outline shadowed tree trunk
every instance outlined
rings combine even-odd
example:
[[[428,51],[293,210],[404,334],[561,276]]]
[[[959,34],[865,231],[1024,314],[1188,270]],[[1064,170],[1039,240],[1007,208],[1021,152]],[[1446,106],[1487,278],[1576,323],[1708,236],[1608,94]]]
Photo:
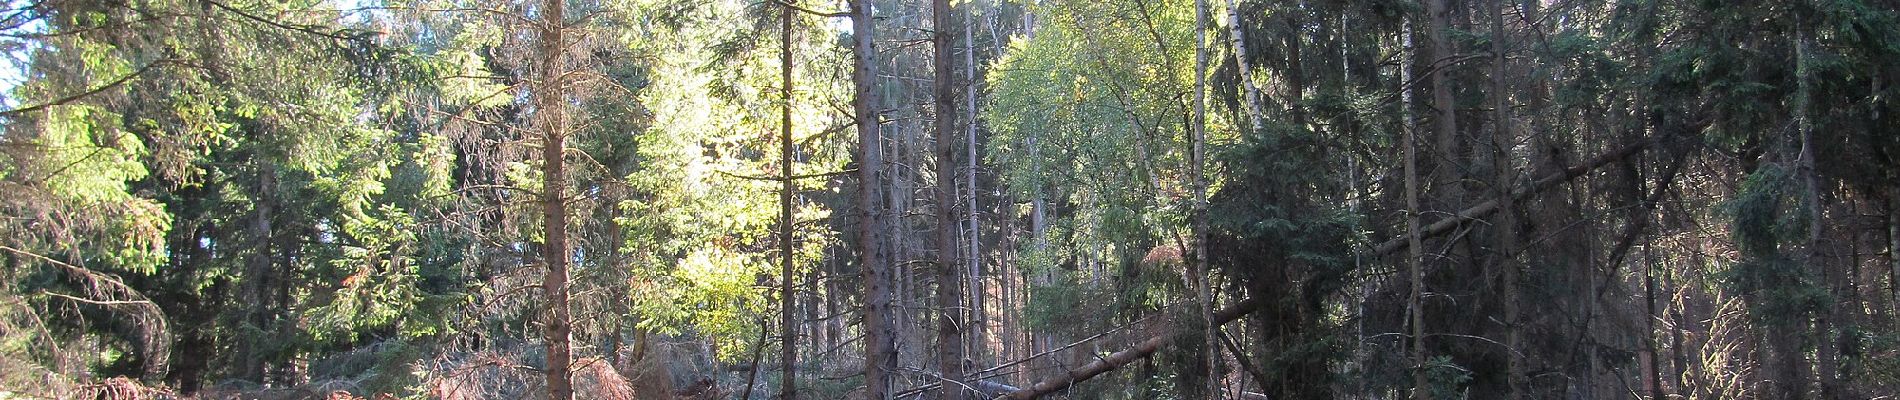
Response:
[[[788,0],[781,8],[781,101],[780,168],[780,190],[779,251],[781,260],[780,320],[782,377],[780,384],[780,399],[793,400],[797,398],[797,383],[796,379],[798,323],[795,316],[797,311],[794,288],[796,274],[793,259],[794,240],[793,235],[794,150],[792,136],[792,107],[793,97],[792,62],[793,18],[795,11]]]
[[[955,156],[952,145],[957,122],[957,104],[954,71],[955,34],[957,30],[949,0],[932,0],[934,67],[933,83],[935,112],[934,129],[935,174],[936,254],[936,271],[938,319],[937,344],[938,367],[942,384],[937,398],[949,400],[964,398],[959,382],[963,379],[965,314],[967,309],[963,305],[961,264],[957,261],[956,227],[958,223],[955,213],[956,195],[956,172],[953,167]]]

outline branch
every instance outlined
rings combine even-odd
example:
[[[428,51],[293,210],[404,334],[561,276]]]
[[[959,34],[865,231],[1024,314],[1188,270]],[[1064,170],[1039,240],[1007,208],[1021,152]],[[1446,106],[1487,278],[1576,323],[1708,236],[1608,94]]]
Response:
[[[213,0],[204,0],[209,4],[221,9],[228,11],[250,20],[278,28],[332,39],[346,41],[356,40],[359,38],[332,32],[325,32],[317,30],[315,26],[307,25],[297,26],[283,23],[268,18],[264,18]]]
[[[156,304],[148,300],[132,300],[128,301],[122,300],[95,300],[47,291],[41,291],[40,294],[82,303],[105,306],[120,305],[154,305]]]
[[[856,168],[846,170],[822,173],[795,175],[791,176],[788,180],[799,180],[812,178],[836,176],[857,173]],[[724,171],[715,171],[718,173],[729,177],[742,179],[770,181],[777,182],[787,180],[787,178],[762,176],[743,175]]]
[[[112,89],[132,80],[161,65],[175,61],[170,59],[162,59],[151,62],[131,73],[99,87],[41,104],[13,109],[0,112],[0,117],[10,118],[54,106],[63,105]]]
[[[781,6],[790,9],[815,16],[829,18],[846,17],[850,17],[852,13],[846,12],[822,12],[795,5],[785,0],[769,0],[770,2]]]

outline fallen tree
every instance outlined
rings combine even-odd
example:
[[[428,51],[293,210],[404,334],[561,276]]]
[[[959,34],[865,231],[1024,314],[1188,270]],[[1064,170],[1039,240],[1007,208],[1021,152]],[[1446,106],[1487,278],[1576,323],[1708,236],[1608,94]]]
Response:
[[[1180,331],[1180,326],[1172,326],[1160,334],[1138,343],[1131,348],[1101,357],[1087,364],[1064,371],[1062,375],[995,397],[998,400],[1029,400],[1066,389],[1077,383],[1087,380],[1151,355],[1167,344],[1175,340]],[[1666,134],[1660,137],[1643,140],[1620,147],[1573,166],[1546,175],[1511,193],[1514,199],[1525,199],[1613,163],[1634,156],[1667,140],[1681,139],[1687,136]],[[1432,237],[1453,231],[1464,222],[1487,216],[1497,211],[1501,201],[1495,198],[1462,210],[1421,229],[1419,235],[1423,237]],[[1260,309],[1267,302],[1258,298],[1247,298],[1213,314],[1213,326],[1218,327]],[[1410,239],[1402,235],[1372,247],[1369,256],[1378,257],[1405,249]],[[1705,118],[1675,128],[1674,132],[1698,132],[1710,122]]]
[[[1180,331],[1176,328],[1150,338],[1137,344],[1132,348],[1101,357],[1087,364],[1066,371],[1062,376],[1045,380],[1025,388],[996,397],[996,399],[1025,400],[1032,399],[1068,388],[1074,384],[1113,370],[1154,353],[1163,346],[1175,340]],[[1213,315],[1214,326],[1224,325],[1260,308],[1267,302],[1259,298],[1249,298],[1220,310]]]

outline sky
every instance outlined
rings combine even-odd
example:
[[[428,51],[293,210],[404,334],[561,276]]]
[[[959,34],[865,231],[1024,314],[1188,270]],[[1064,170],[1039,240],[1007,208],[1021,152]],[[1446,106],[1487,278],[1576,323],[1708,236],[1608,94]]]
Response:
[[[25,79],[24,70],[28,56],[26,49],[17,49],[6,52],[4,61],[0,61],[0,107],[11,109],[19,105],[12,93],[14,88],[23,83]],[[0,33],[11,35],[19,35],[44,31],[45,26],[42,22],[34,21],[18,28],[1,30]],[[0,17],[13,15],[18,10],[29,4],[27,0],[4,0],[7,9]]]

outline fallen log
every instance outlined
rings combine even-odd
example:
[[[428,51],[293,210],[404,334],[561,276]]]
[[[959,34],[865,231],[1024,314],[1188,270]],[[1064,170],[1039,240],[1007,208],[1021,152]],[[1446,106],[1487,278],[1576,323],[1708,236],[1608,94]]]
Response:
[[[1132,348],[1101,357],[1085,365],[1066,371],[1064,376],[1042,381],[1031,386],[996,397],[999,400],[1029,400],[1065,389],[1076,383],[1086,380],[1128,364],[1154,353],[1161,347],[1177,339],[1179,332],[1171,331],[1151,338],[1137,344]],[[1218,326],[1233,321],[1262,307],[1267,302],[1257,298],[1249,298],[1214,313],[1214,325]]]

